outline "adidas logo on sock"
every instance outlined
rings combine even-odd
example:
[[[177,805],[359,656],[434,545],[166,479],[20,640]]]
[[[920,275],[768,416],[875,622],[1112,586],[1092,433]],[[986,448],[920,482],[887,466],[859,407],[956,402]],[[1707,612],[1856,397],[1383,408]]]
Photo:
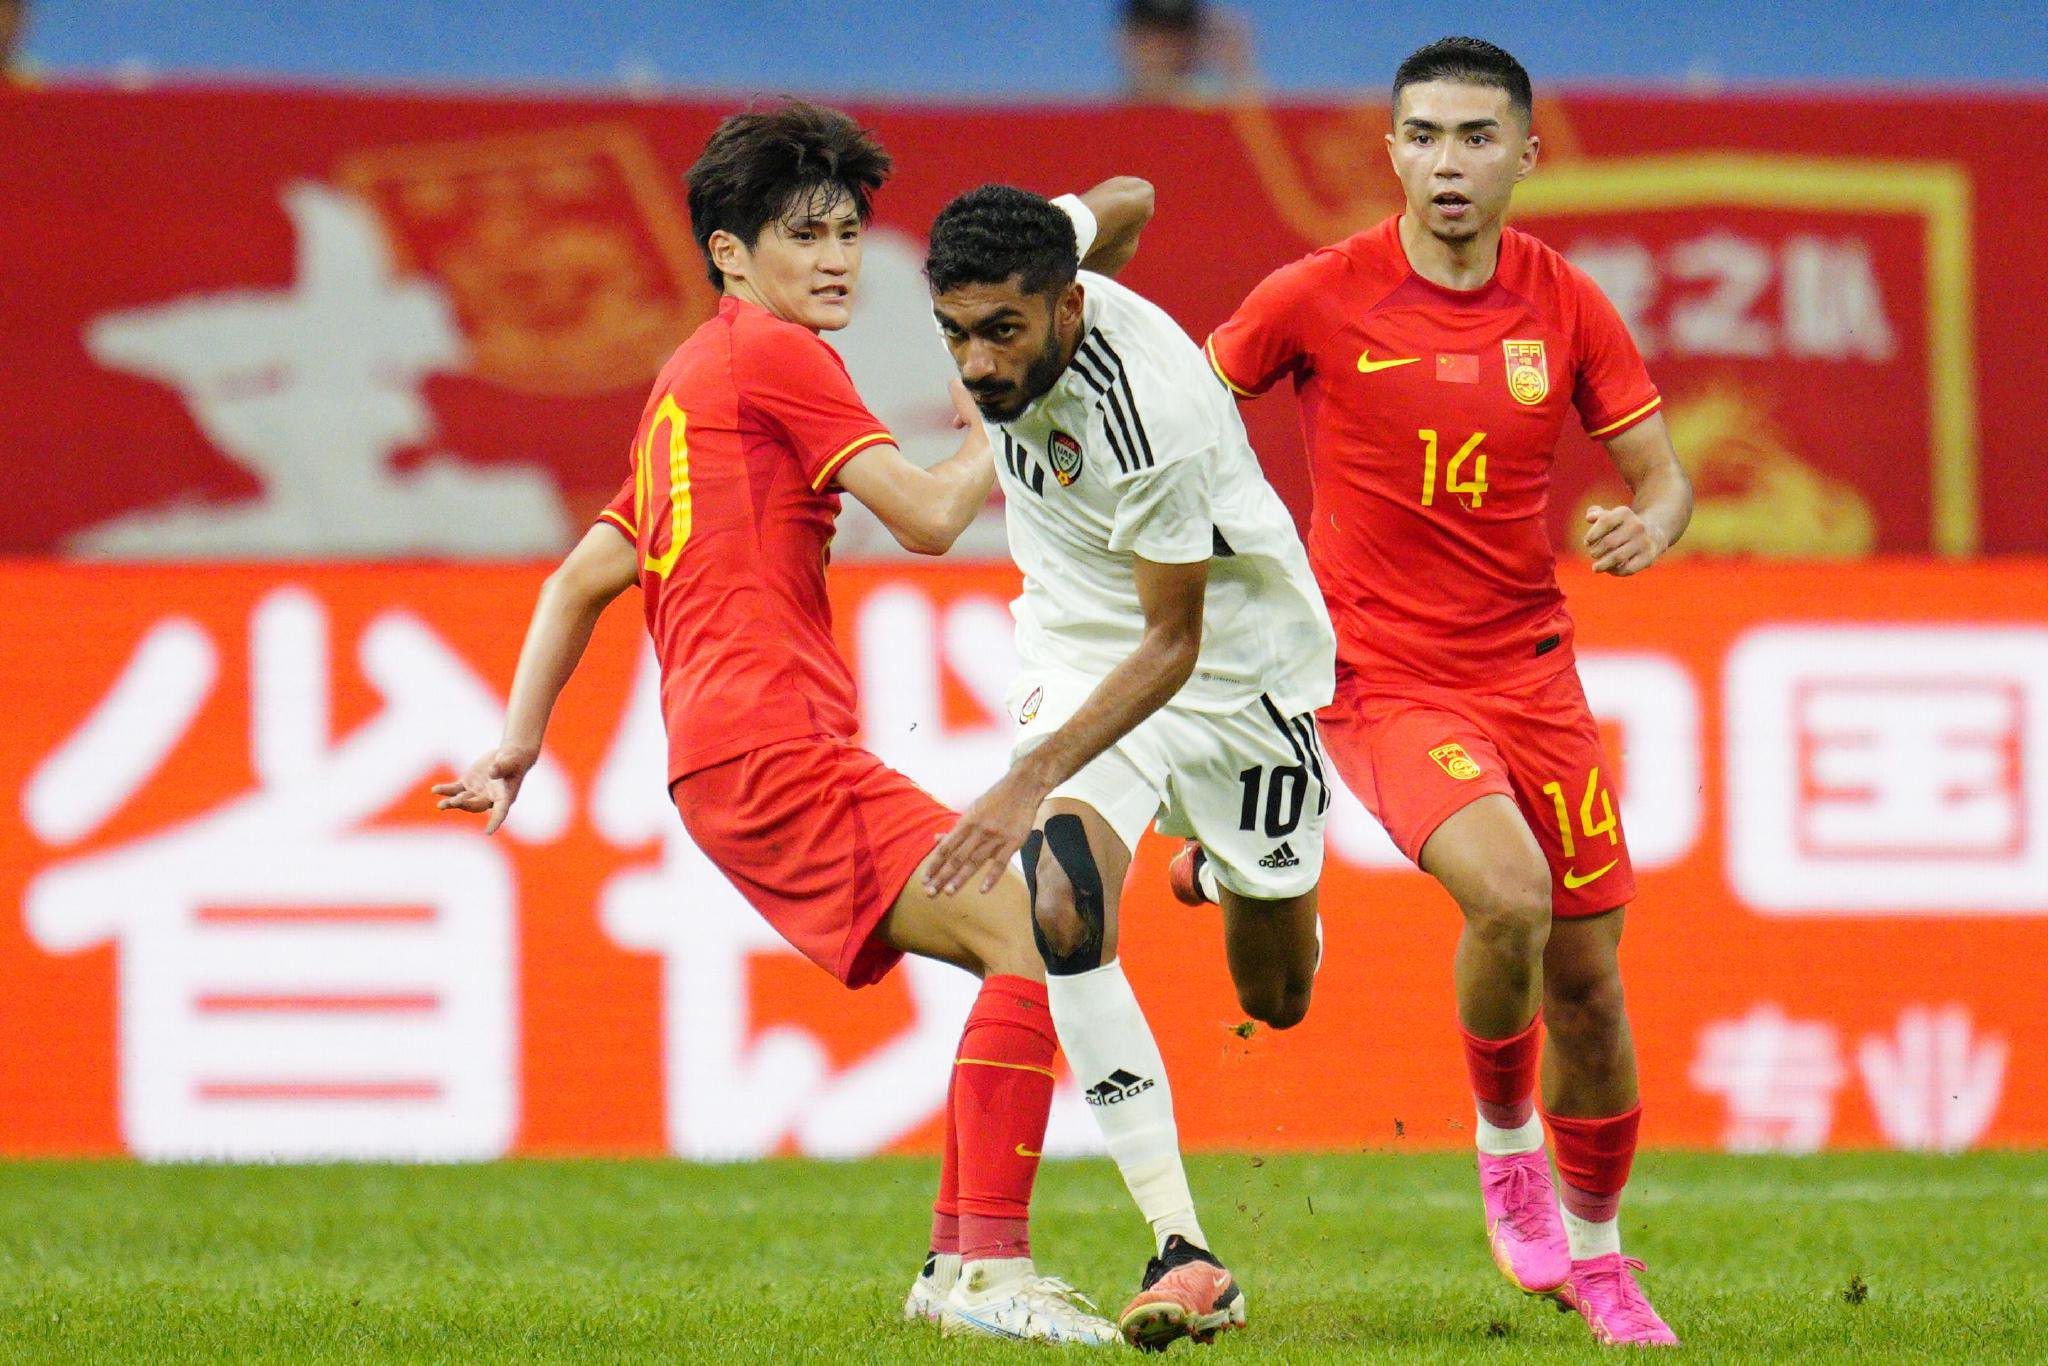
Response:
[[[1120,1068],[1084,1092],[1087,1103],[1093,1107],[1116,1104],[1150,1089],[1156,1084],[1154,1079],[1140,1077],[1129,1071]]]
[[[1260,867],[1270,869],[1297,867],[1301,860],[1296,856],[1289,843],[1283,842],[1280,846],[1258,861]]]

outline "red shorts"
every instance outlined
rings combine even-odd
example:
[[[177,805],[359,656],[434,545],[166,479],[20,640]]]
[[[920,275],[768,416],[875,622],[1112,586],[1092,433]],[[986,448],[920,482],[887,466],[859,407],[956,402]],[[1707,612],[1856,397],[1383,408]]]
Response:
[[[1554,915],[1571,918],[1602,913],[1633,900],[1636,885],[1598,729],[1573,667],[1545,679],[1504,692],[1483,694],[1417,685],[1398,693],[1376,692],[1341,676],[1334,702],[1318,715],[1322,738],[1347,786],[1365,803],[1406,856],[1417,861],[1425,842],[1450,815],[1481,796],[1498,793],[1514,799],[1551,864]]]
[[[917,785],[850,742],[819,736],[771,744],[677,779],[670,791],[690,837],[772,927],[800,952],[850,987],[866,987],[886,975],[903,955],[879,939],[877,931],[898,895],[958,816]]]

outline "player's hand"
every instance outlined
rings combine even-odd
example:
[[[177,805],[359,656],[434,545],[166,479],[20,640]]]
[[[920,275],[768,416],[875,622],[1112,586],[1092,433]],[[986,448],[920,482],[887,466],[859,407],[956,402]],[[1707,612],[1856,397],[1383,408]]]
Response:
[[[954,409],[950,424],[956,429],[964,429],[971,433],[978,433],[986,442],[986,434],[978,408],[962,380],[956,377],[949,381],[949,394],[952,400]]]
[[[503,823],[519,791],[524,778],[538,758],[538,753],[511,746],[499,746],[480,756],[458,780],[433,786],[432,792],[440,798],[436,809],[488,814],[484,834],[493,834]]]
[[[1629,506],[1606,508],[1593,506],[1586,509],[1585,518],[1589,525],[1583,541],[1592,558],[1594,572],[1625,576],[1638,573],[1654,564],[1668,547],[1668,543]]]
[[[924,887],[927,895],[953,895],[977,873],[986,870],[979,887],[984,895],[995,887],[1010,860],[1029,837],[1045,792],[1038,784],[1014,770],[966,809],[956,827],[941,839],[927,865]]]

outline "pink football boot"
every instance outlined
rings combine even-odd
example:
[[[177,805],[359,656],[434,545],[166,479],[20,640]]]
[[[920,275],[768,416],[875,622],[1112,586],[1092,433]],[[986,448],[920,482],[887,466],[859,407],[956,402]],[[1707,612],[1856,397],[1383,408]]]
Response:
[[[1539,1151],[1509,1156],[1477,1155],[1486,1215],[1489,1244],[1495,1263],[1511,1283],[1528,1294],[1552,1294],[1565,1286],[1574,1268],[1545,1153]]]
[[[1615,1253],[1571,1263],[1569,1278],[1555,1296],[1560,1306],[1576,1310],[1585,1320],[1597,1342],[1611,1346],[1678,1346],[1679,1340],[1653,1308],[1635,1280],[1634,1272],[1644,1269],[1644,1262]]]

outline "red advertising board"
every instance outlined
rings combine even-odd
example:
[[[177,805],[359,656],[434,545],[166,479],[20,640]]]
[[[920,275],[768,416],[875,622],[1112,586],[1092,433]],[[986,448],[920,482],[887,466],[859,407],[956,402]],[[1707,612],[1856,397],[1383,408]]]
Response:
[[[679,178],[730,101],[62,87],[0,93],[0,237],[10,245],[0,276],[0,442],[12,479],[0,512],[0,551],[129,559],[530,555],[560,548],[619,482],[623,449],[656,364],[713,302],[688,230]],[[1516,220],[1566,252],[1606,287],[1646,351],[1702,499],[1687,552],[1838,558],[1890,553],[2048,550],[2048,489],[2035,448],[2048,416],[2032,324],[2048,312],[2047,170],[2009,150],[2048,138],[2048,99],[2024,95],[1566,94],[1538,103],[1543,163],[1518,193]],[[930,330],[919,269],[925,225],[951,194],[990,179],[1056,192],[1128,171],[1156,182],[1160,212],[1126,278],[1201,337],[1272,267],[1395,211],[1395,183],[1383,157],[1384,105],[1230,109],[866,108],[900,168],[881,197],[855,325],[835,338],[870,402],[914,453],[945,448],[947,363]],[[1289,399],[1246,410],[1276,483],[1299,504],[1306,495]],[[1553,514],[1560,529],[1614,483],[1597,450],[1577,438],[1560,454]],[[887,543],[853,525],[839,549],[852,557]]]
[[[851,997],[774,937],[689,842],[667,801],[653,669],[636,611],[614,609],[557,712],[547,755],[498,838],[434,809],[427,787],[492,743],[539,567],[121,567],[0,565],[0,671],[10,702],[0,748],[0,1153],[319,1158],[668,1151],[694,1157],[929,1149],[971,981],[953,968],[918,963]],[[2048,560],[1964,564],[1886,561],[1829,569],[1676,563],[1627,581],[1568,576],[1589,699],[1605,725],[1641,886],[1623,949],[1652,1144],[1762,1149],[2048,1145],[2048,1062],[2038,1021],[2048,968]],[[1294,1031],[1242,1033],[1216,921],[1166,895],[1163,840],[1145,840],[1125,903],[1123,957],[1173,1070],[1183,1138],[1195,1148],[1450,1146],[1470,1138],[1449,988],[1457,914],[1437,886],[1402,861],[1355,799],[1339,794],[1322,891],[1328,950],[1308,1020]],[[834,616],[863,693],[865,742],[948,802],[964,805],[1000,773],[1015,727],[1000,703],[1012,670],[1005,568],[933,565],[833,569]],[[1051,1144],[1086,1151],[1094,1131],[1071,1078],[1061,1078]]]

